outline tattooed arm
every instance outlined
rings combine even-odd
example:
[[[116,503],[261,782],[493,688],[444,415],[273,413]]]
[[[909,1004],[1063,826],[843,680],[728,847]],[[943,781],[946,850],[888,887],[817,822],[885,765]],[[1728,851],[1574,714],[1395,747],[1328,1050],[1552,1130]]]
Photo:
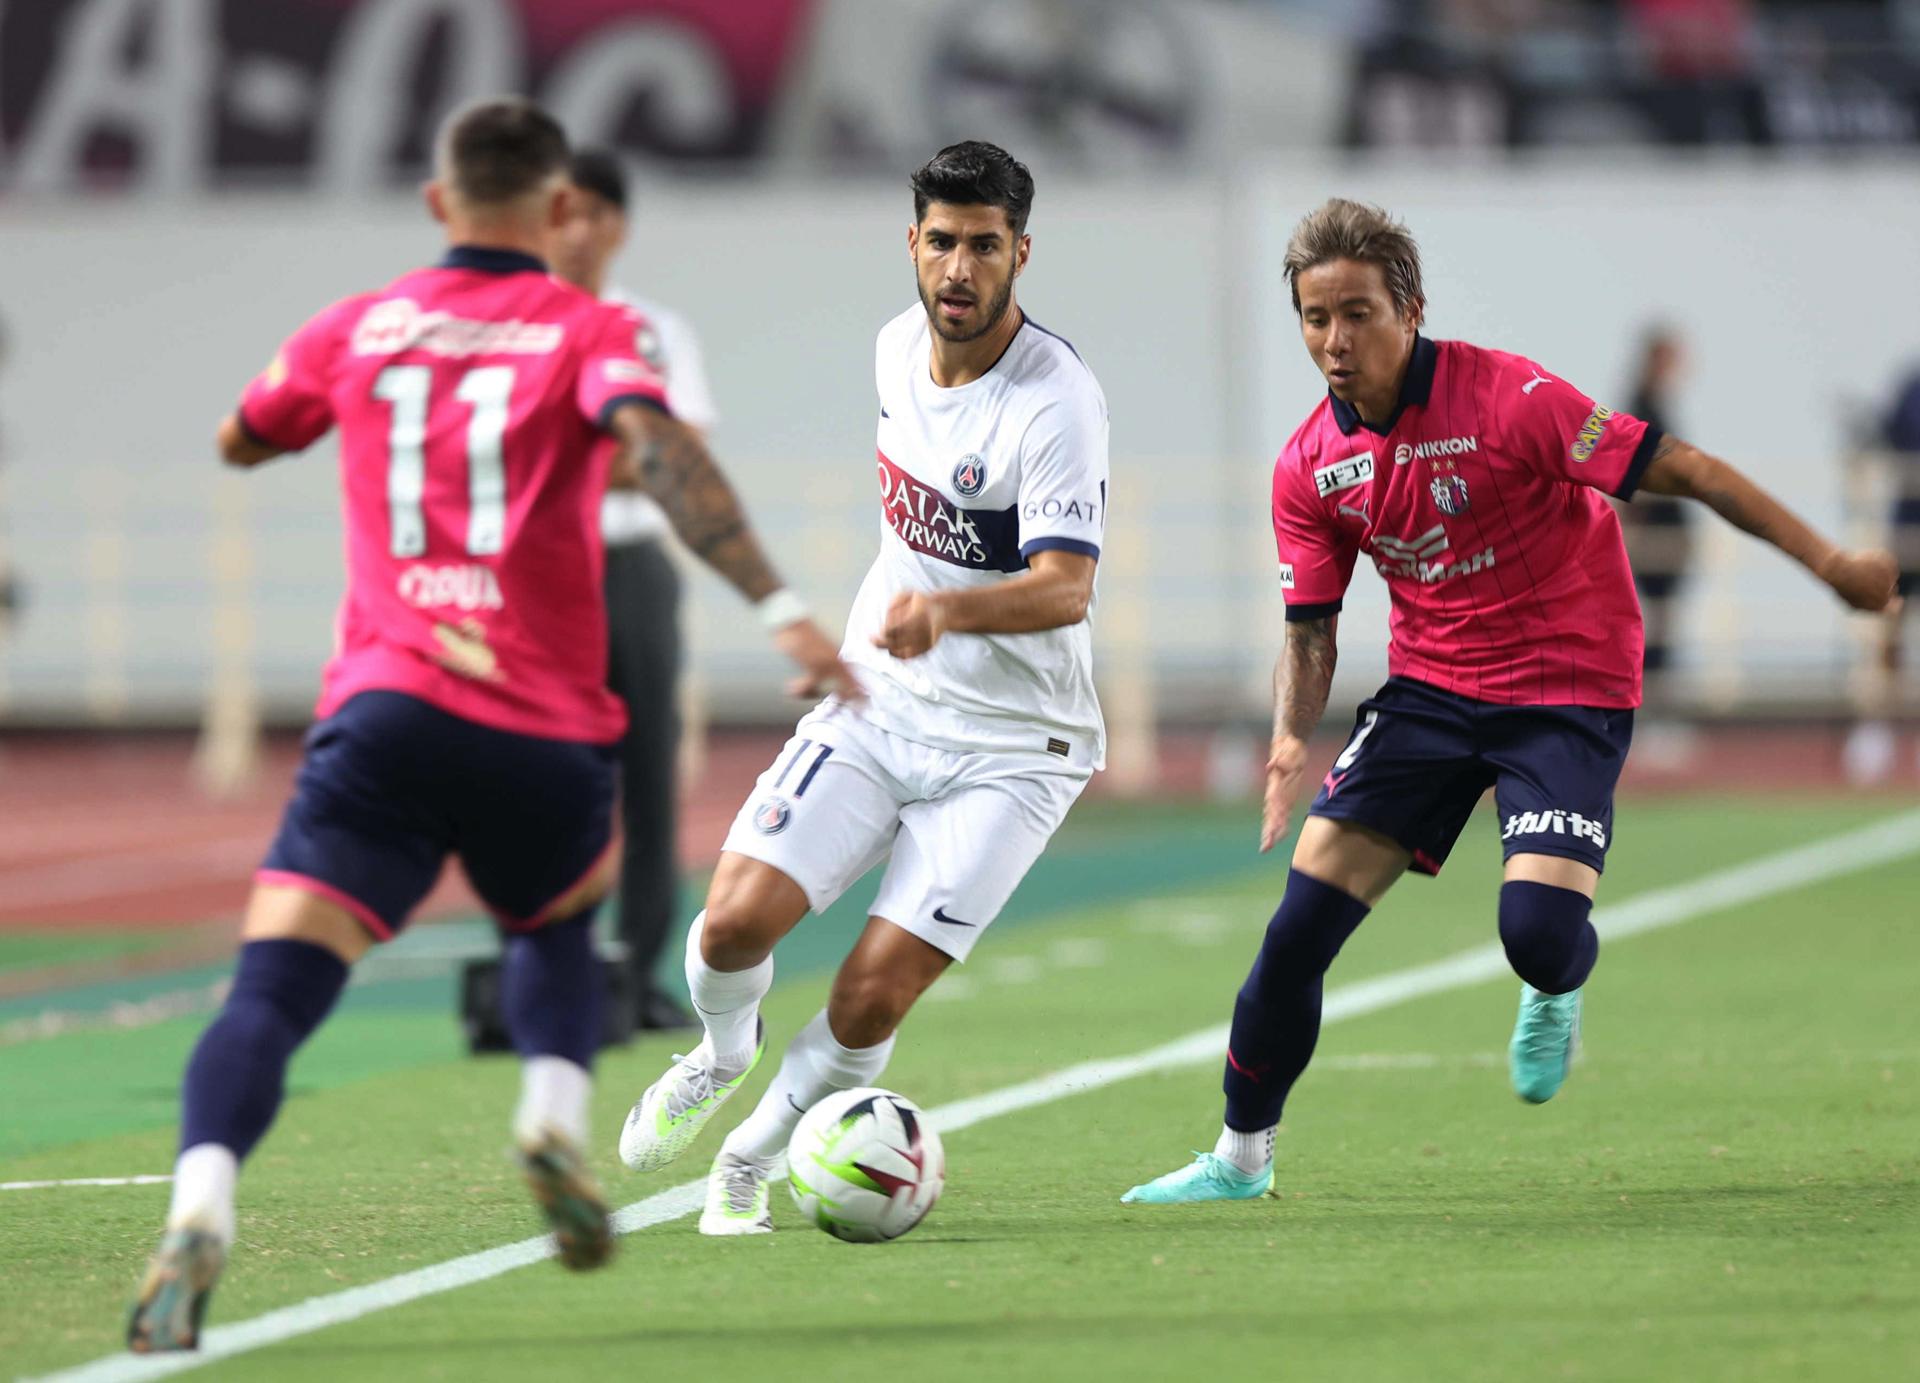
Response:
[[[751,602],[758,602],[783,585],[760,548],[735,492],[694,429],[652,408],[634,404],[616,410],[611,429],[622,444],[615,458],[610,484],[615,488],[636,489],[654,498],[665,511],[677,535],[687,547]]]
[[[1305,775],[1308,740],[1325,711],[1337,658],[1337,614],[1317,619],[1293,621],[1287,623],[1285,646],[1274,668],[1275,720],[1267,771],[1260,850],[1265,853],[1285,834]]]
[[[696,556],[756,605],[784,588],[761,548],[736,494],[695,430],[655,409],[632,402],[616,409],[608,426],[619,443],[608,484],[615,488],[641,490],[662,505],[677,536]],[[810,697],[832,692],[858,700],[860,687],[833,644],[811,618],[803,613],[773,630],[775,645],[802,670],[788,688],[795,696]]]
[[[1639,486],[1646,492],[1697,499],[1736,527],[1763,540],[1799,562],[1855,609],[1878,612],[1894,601],[1897,566],[1890,554],[1875,550],[1848,551],[1829,542],[1734,467],[1671,435],[1661,438]]]

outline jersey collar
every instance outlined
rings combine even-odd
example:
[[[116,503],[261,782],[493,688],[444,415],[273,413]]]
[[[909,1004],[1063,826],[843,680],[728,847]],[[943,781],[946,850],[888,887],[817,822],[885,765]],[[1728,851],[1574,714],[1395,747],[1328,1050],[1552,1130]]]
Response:
[[[521,272],[547,273],[547,265],[537,257],[520,251],[475,245],[457,245],[450,248],[438,264],[438,268],[468,270],[499,274],[509,274]]]
[[[1350,435],[1363,426],[1382,436],[1389,435],[1406,408],[1415,405],[1425,406],[1430,399],[1437,367],[1438,350],[1434,342],[1417,334],[1411,356],[1394,410],[1384,426],[1376,428],[1363,422],[1356,408],[1332,395],[1330,390],[1328,396],[1337,426],[1343,434]]]

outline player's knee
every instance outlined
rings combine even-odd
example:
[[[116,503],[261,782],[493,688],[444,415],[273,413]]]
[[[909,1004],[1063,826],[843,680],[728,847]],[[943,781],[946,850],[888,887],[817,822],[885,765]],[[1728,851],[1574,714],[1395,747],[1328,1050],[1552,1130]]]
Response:
[[[321,1024],[344,988],[349,968],[326,948],[299,940],[250,941],[242,946],[235,975],[219,1020],[225,1040],[241,1046],[292,1050]]]
[[[701,955],[714,970],[745,970],[766,958],[767,947],[757,942],[760,932],[751,909],[732,899],[718,903],[707,901],[707,915],[701,924]]]
[[[722,971],[738,971],[757,965],[769,955],[779,940],[808,911],[805,895],[791,879],[774,869],[726,855],[710,886],[701,924],[700,952],[707,965]]]
[[[832,1035],[845,1048],[868,1048],[886,1040],[895,1033],[918,993],[895,977],[876,972],[843,973],[836,978],[829,1005],[829,1019]]]
[[[1592,901],[1579,891],[1531,881],[1511,881],[1501,887],[1499,910],[1499,933],[1510,964],[1519,977],[1543,993],[1564,993],[1583,985],[1597,958],[1598,936],[1589,919]]]

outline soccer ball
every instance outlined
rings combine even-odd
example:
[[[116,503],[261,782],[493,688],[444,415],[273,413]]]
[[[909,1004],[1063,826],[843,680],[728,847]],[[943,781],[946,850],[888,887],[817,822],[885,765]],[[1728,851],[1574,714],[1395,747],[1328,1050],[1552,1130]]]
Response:
[[[869,1243],[893,1240],[913,1229],[936,1203],[944,1186],[944,1152],[940,1138],[914,1102],[884,1089],[860,1088],[831,1094],[808,1110],[793,1133],[788,1146],[789,1186],[799,1211],[818,1228],[846,1242]]]

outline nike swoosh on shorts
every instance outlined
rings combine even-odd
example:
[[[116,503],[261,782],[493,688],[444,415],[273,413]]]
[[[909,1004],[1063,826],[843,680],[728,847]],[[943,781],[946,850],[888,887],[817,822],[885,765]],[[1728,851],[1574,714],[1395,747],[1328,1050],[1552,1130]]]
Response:
[[[975,924],[951,917],[945,914],[943,906],[937,906],[934,910],[932,915],[934,920],[938,922],[972,928]]]

